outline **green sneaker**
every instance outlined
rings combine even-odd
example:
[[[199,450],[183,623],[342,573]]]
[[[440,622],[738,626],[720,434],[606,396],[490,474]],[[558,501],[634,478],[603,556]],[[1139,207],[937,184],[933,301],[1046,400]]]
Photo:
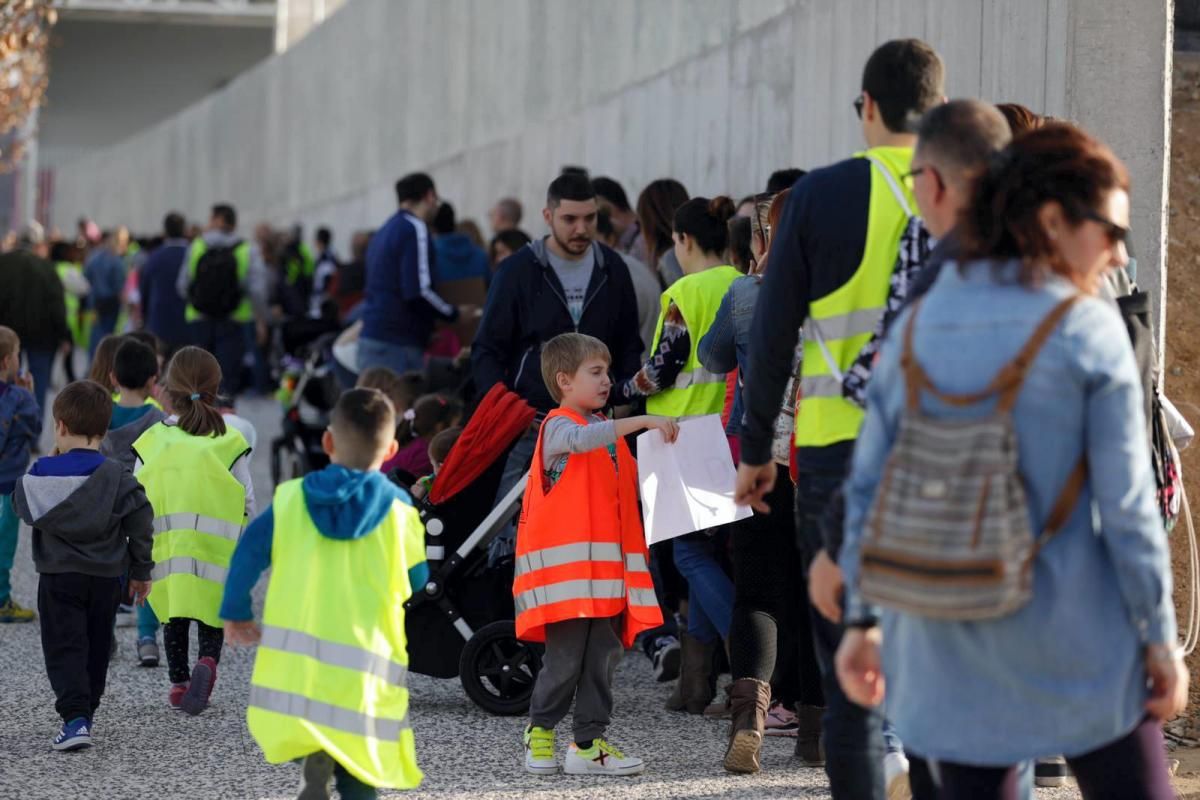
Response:
[[[564,763],[564,773],[578,775],[588,774],[622,776],[642,774],[645,767],[643,760],[635,757],[627,757],[603,739],[594,739],[591,748],[581,749],[574,743],[570,745]]]
[[[23,608],[17,604],[9,597],[7,601],[0,605],[0,623],[25,623],[34,621],[36,617],[35,613],[31,610]]]
[[[528,772],[539,775],[556,774],[559,770],[555,757],[555,734],[553,729],[547,729],[530,725],[526,727],[523,736],[525,751],[525,767]]]

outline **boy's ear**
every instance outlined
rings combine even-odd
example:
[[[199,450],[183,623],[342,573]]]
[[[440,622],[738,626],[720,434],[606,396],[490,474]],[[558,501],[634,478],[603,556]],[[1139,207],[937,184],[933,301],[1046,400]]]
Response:
[[[108,378],[110,385],[120,387],[120,384],[114,371],[110,370]]]
[[[335,454],[335,441],[332,433],[328,428],[322,433],[321,443],[324,453],[332,459]]]
[[[393,458],[397,453],[399,449],[399,444],[395,438],[391,438],[385,450],[384,459],[385,462]]]
[[[571,380],[571,376],[564,372],[560,371],[555,374],[555,380],[560,392],[564,392],[570,386]]]

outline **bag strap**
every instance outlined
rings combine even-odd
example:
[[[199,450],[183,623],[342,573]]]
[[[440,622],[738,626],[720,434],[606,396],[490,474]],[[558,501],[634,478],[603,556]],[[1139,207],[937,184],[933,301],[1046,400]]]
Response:
[[[884,178],[896,200],[908,218],[915,216],[908,200],[890,169],[879,159],[869,154],[865,156],[873,166],[877,168]]]
[[[1027,584],[1031,578],[1033,562],[1040,551],[1054,536],[1058,534],[1071,516],[1086,484],[1088,476],[1087,464],[1085,452],[1070,474],[1044,525],[1043,532],[1035,542],[1022,566],[1021,579]]]
[[[916,301],[906,327],[901,362],[906,382],[908,411],[916,411],[919,407],[920,391],[925,390],[947,404],[960,407],[977,404],[993,396],[999,395],[998,412],[1005,413],[1012,411],[1029,368],[1063,318],[1083,295],[1076,294],[1062,301],[1041,321],[1016,357],[1002,368],[985,388],[975,393],[955,394],[942,392],[933,384],[913,354],[913,342],[915,323],[922,300]]]

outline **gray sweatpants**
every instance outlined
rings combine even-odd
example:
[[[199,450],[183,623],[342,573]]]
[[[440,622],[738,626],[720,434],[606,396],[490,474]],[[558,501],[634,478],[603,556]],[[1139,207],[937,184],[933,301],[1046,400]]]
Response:
[[[530,707],[530,719],[533,726],[552,729],[567,715],[575,699],[573,740],[580,743],[603,737],[611,718],[613,703],[612,685],[616,668],[623,654],[623,646],[617,631],[620,620],[616,617],[600,619],[575,619],[546,625],[546,646],[542,669],[537,676]]]

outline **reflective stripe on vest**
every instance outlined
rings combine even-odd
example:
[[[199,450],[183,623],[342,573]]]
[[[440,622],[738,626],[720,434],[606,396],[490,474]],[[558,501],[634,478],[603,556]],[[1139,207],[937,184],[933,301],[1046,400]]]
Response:
[[[628,602],[632,605],[648,607],[658,607],[659,605],[656,593],[653,589],[632,588],[628,590]]]
[[[395,685],[403,686],[407,673],[407,667],[388,658],[354,646],[322,639],[300,631],[268,625],[263,625],[261,645],[297,655],[304,656],[329,665],[373,675]]]
[[[619,599],[625,597],[625,583],[623,579],[613,579],[591,580],[584,579],[564,581],[537,587],[518,595],[513,599],[518,615],[535,607],[570,601],[603,600]]]
[[[250,322],[253,317],[253,309],[249,294],[247,283],[250,263],[250,243],[243,242],[233,249],[237,264],[237,274],[239,283],[243,288],[243,296],[239,304],[228,318],[237,322]],[[189,282],[194,279],[199,262],[208,248],[207,243],[201,238],[196,238],[188,249],[186,269],[188,270]],[[191,322],[206,318],[187,301],[185,308],[185,321]]]
[[[597,542],[579,542],[532,551],[517,558],[515,565],[516,575],[522,575],[536,570],[564,565],[577,562],[601,561],[606,562],[620,562],[622,558],[621,546],[617,543]]]
[[[250,707],[299,718],[312,723],[359,736],[394,743],[409,726],[407,716],[399,720],[378,718],[295,694],[252,684],[249,700]]]
[[[897,258],[900,239],[915,204],[910,191],[898,178],[911,167],[912,152],[910,148],[878,147],[858,155],[869,160],[870,197],[862,259],[850,280],[833,292],[810,303],[809,318],[805,324],[800,386],[801,399],[797,407],[794,442],[799,447],[823,447],[857,438],[864,416],[862,409],[844,397],[842,387],[843,374],[870,340],[884,312],[891,278]]]
[[[188,530],[219,537],[237,542],[245,527],[227,521],[203,515],[186,512],[178,512],[157,517],[153,521],[153,532],[155,536],[174,530]]]
[[[690,351],[680,373],[672,385],[647,398],[647,413],[675,417],[698,416],[722,411],[725,399],[725,376],[712,373],[705,369],[698,359],[699,343],[712,326],[721,303],[730,286],[741,274],[733,267],[724,265],[712,267],[701,272],[686,275],[666,290],[661,297],[661,309],[651,353],[657,351],[667,310],[673,302],[683,318],[689,334]]]
[[[223,585],[227,577],[228,571],[225,567],[185,556],[177,556],[155,564],[152,573],[153,580],[157,582],[166,580],[169,576],[178,575],[190,575],[204,580]]]

